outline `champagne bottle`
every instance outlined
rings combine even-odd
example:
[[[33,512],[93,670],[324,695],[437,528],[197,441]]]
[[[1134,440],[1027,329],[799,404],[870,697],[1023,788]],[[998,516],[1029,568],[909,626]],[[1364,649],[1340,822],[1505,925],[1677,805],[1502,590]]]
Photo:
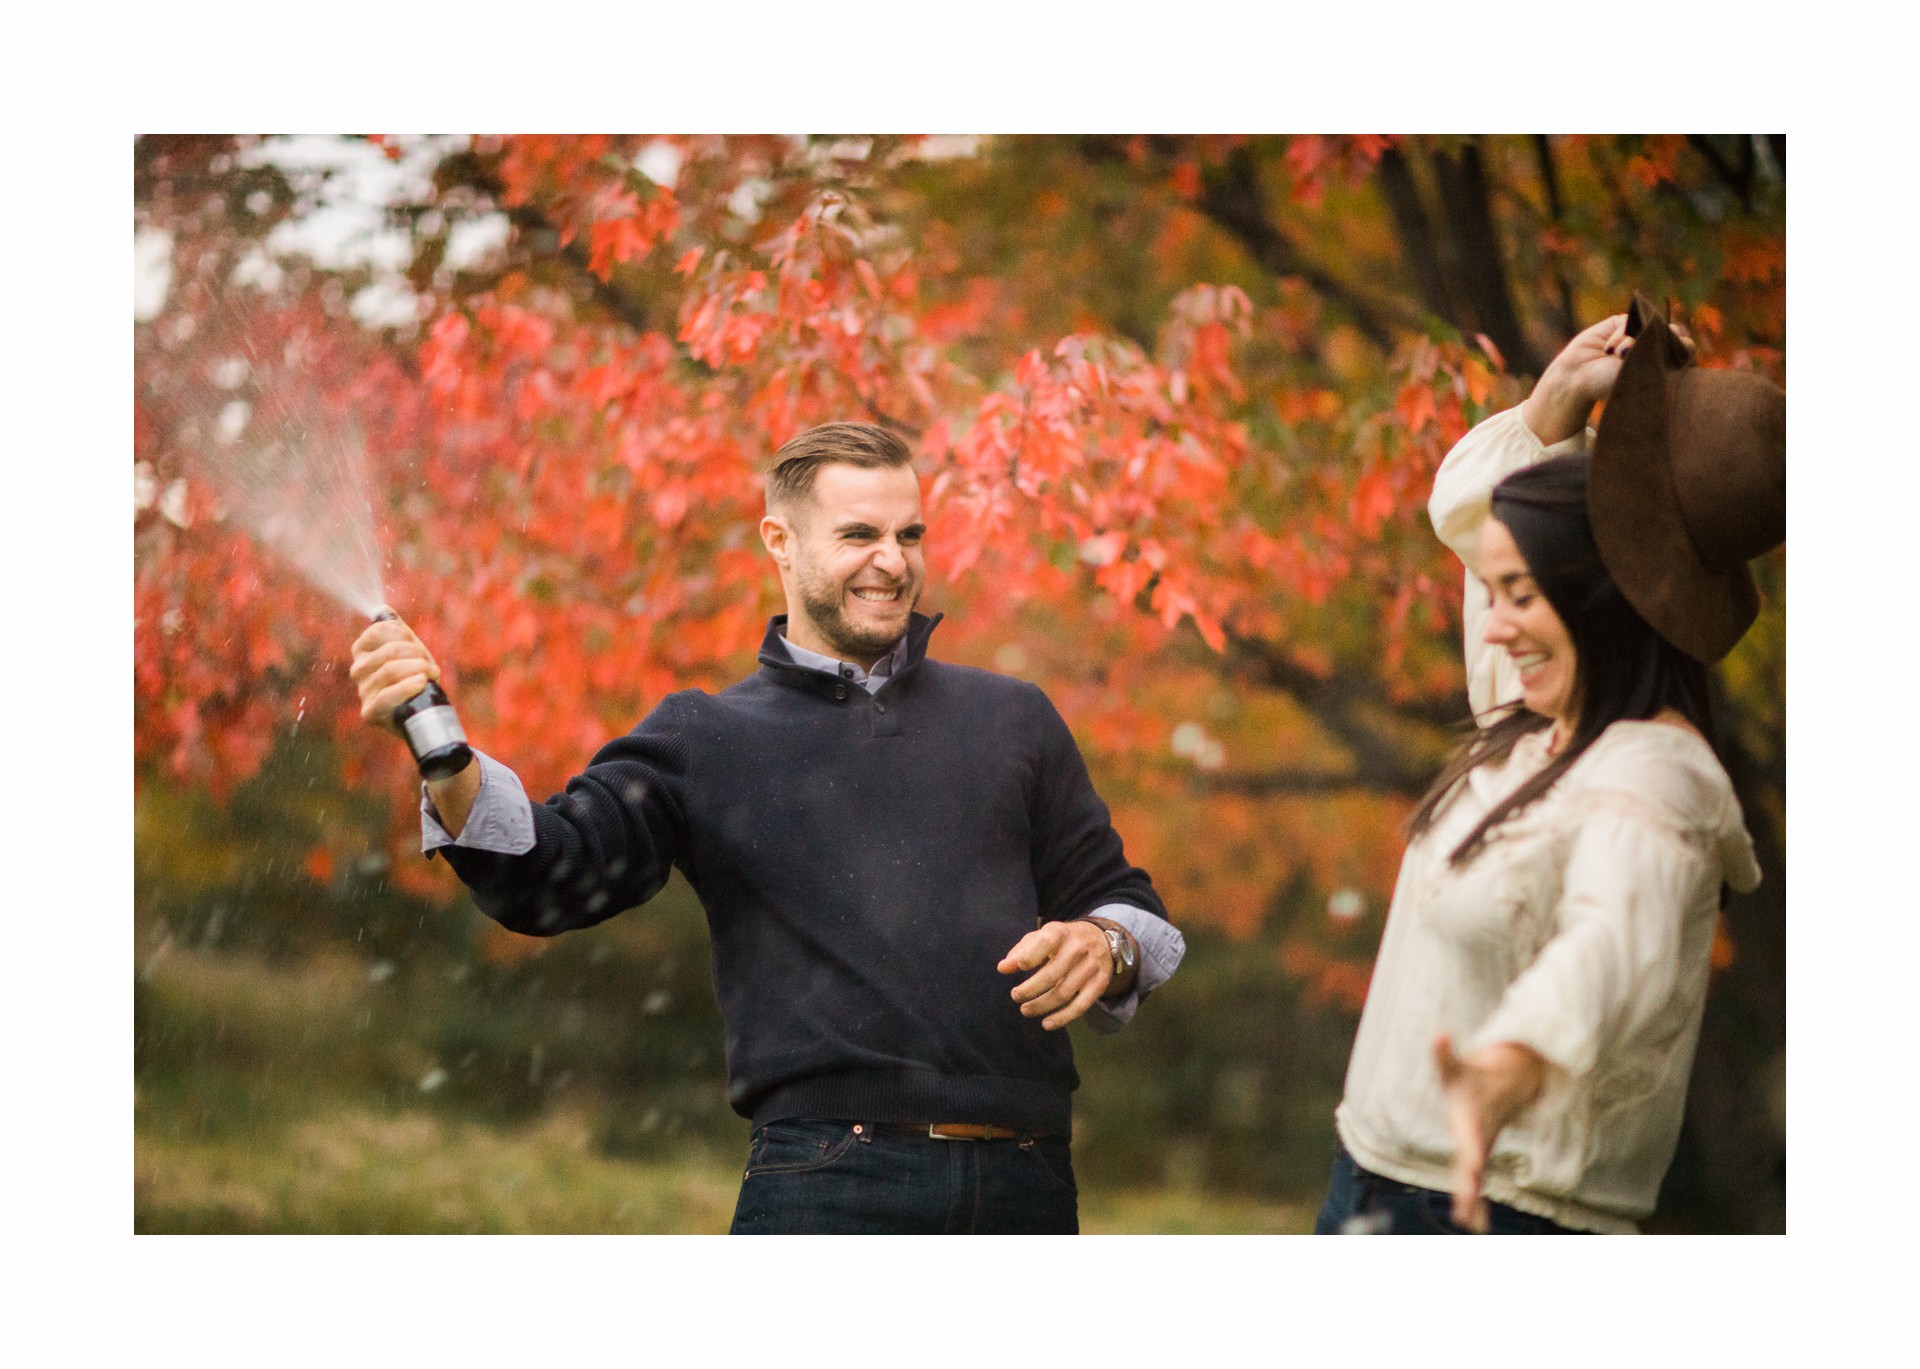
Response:
[[[430,781],[450,778],[471,763],[472,753],[457,715],[447,694],[437,681],[429,680],[423,690],[395,709],[392,719],[401,729],[422,777]],[[373,622],[398,618],[392,610],[384,608],[374,615]]]

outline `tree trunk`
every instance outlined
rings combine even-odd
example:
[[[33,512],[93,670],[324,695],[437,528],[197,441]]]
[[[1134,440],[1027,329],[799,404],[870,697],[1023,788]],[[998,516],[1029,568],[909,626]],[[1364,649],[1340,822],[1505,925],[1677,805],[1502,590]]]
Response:
[[[1661,1197],[1658,1221],[1700,1231],[1784,1232],[1786,1151],[1784,1124],[1785,978],[1785,847],[1765,799],[1785,792],[1784,760],[1769,764],[1742,746],[1715,678],[1721,757],[1741,802],[1765,879],[1753,893],[1731,896],[1723,915],[1735,950],[1733,962],[1714,976],[1709,991],[1678,1152]]]
[[[1538,375],[1543,364],[1521,332],[1492,216],[1482,154],[1478,141],[1468,141],[1457,155],[1440,150],[1432,156],[1454,252],[1456,275],[1466,315],[1462,323],[1489,336],[1516,373]]]
[[[1432,229],[1406,157],[1397,146],[1386,149],[1377,165],[1382,192],[1392,217],[1403,260],[1407,263],[1422,303],[1433,316],[1454,323],[1460,316],[1443,270]]]

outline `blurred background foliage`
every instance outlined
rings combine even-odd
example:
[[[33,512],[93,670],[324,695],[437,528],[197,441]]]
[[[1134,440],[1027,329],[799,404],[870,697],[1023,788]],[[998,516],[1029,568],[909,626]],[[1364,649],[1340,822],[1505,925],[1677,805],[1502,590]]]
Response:
[[[135,146],[136,1226],[145,1231],[723,1231],[747,1134],[728,1109],[702,913],[679,879],[646,909],[548,943],[498,930],[419,849],[413,783],[399,749],[359,727],[342,667],[355,625],[235,532],[204,462],[276,400],[349,410],[374,459],[388,592],[435,646],[475,740],[516,766],[537,799],[671,687],[720,687],[745,673],[778,589],[751,539],[759,461],[799,425],[852,414],[892,423],[917,441],[928,478],[941,653],[1041,682],[1073,725],[1133,858],[1153,872],[1190,946],[1178,978],[1113,1038],[1077,1031],[1076,1158],[1088,1231],[1303,1231],[1321,1194],[1341,1080],[1400,851],[1399,826],[1466,714],[1458,661],[1458,575],[1423,516],[1432,467],[1467,425],[1517,400],[1566,335],[1643,290],[1676,308],[1714,364],[1785,376],[1784,139],[1643,134],[1628,137],[417,138],[140,137]],[[1785,554],[1762,561],[1763,618],[1717,676],[1723,748],[1768,878],[1726,911],[1685,1132],[1653,1229],[1784,1230]]]

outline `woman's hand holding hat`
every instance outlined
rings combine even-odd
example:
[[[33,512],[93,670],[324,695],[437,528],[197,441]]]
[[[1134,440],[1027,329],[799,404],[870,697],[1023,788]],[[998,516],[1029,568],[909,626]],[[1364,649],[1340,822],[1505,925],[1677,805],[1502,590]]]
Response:
[[[1632,339],[1627,336],[1627,314],[1609,316],[1575,335],[1546,368],[1522,409],[1522,419],[1544,445],[1549,446],[1583,432],[1594,405],[1610,393]]]
[[[1730,652],[1759,613],[1759,595],[1747,562],[1777,547],[1785,538],[1785,392],[1757,372],[1695,366],[1692,343],[1643,296],[1636,296],[1627,316],[1637,340],[1628,360],[1618,371],[1594,440],[1588,506],[1599,555],[1629,604],[1669,643],[1703,664],[1715,664]]]
[[[1546,447],[1584,432],[1594,405],[1609,396],[1621,370],[1623,360],[1635,343],[1628,332],[1629,314],[1623,313],[1606,317],[1573,337],[1549,364],[1522,409],[1523,420]],[[1682,326],[1673,323],[1669,329],[1690,355],[1694,344]]]

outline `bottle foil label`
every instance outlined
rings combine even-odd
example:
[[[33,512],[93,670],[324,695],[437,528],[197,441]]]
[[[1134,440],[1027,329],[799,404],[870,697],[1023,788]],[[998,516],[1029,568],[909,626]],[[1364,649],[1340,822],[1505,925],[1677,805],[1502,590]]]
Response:
[[[406,718],[403,723],[410,747],[417,756],[424,756],[453,743],[466,743],[466,738],[454,708],[450,705],[441,705],[422,710]]]

